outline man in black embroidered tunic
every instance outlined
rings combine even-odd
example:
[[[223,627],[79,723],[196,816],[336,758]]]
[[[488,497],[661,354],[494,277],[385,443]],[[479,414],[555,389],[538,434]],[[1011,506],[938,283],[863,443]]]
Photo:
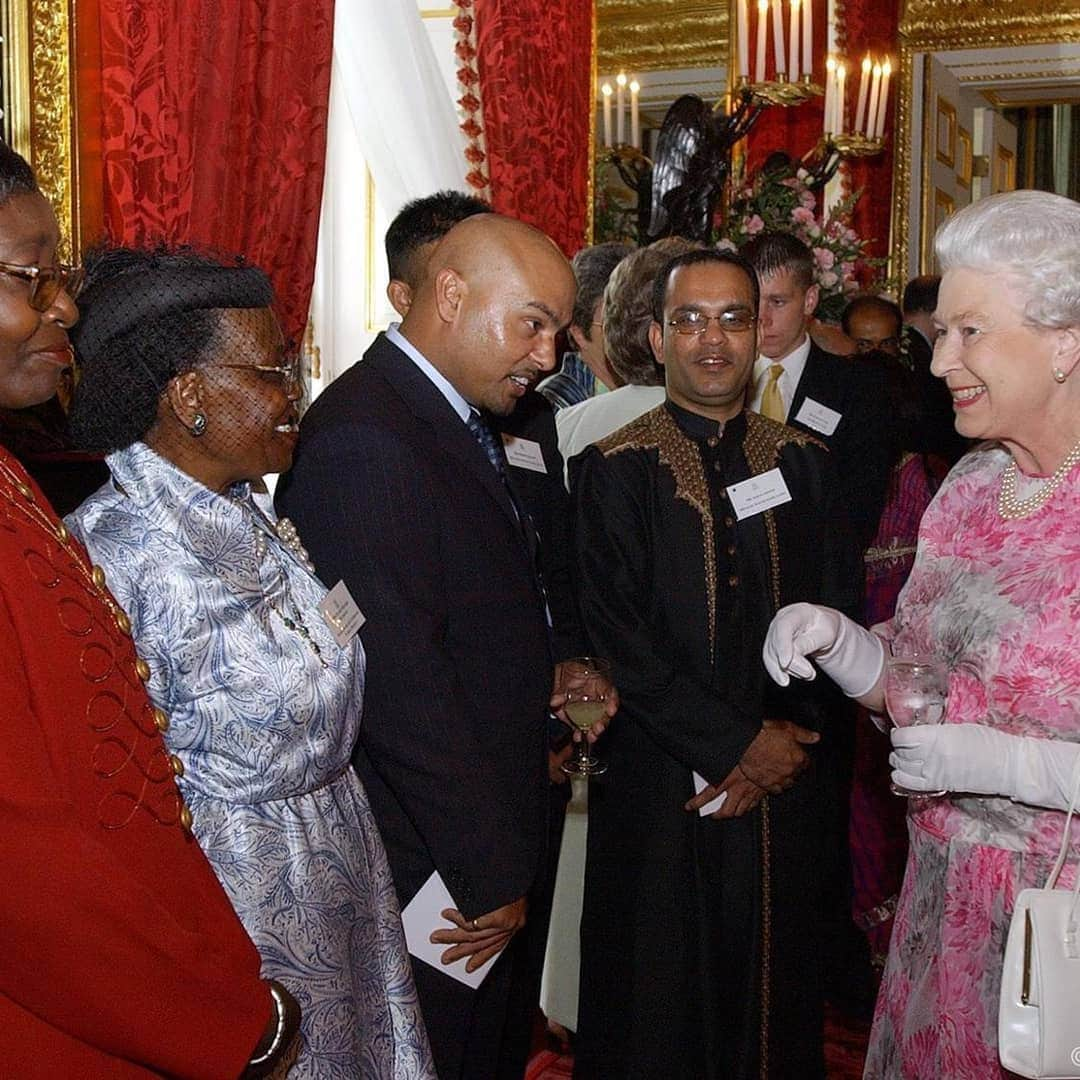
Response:
[[[854,614],[859,580],[829,453],[811,436],[744,410],[745,391],[756,354],[757,283],[753,271],[737,255],[700,250],[673,259],[658,278],[650,342],[665,371],[667,401],[588,450],[574,463],[575,546],[583,619],[594,653],[611,658],[621,696],[620,720],[601,742],[609,770],[591,783],[582,944],[581,995],[575,1077],[823,1078],[817,908],[822,876],[830,861],[822,823],[835,819],[830,743],[837,724],[849,722],[841,703],[821,681],[781,690],[768,682],[759,656],[770,618],[779,606],[798,599],[829,603]],[[697,809],[723,792],[727,799],[707,817]],[[707,786],[695,797],[695,773]]]

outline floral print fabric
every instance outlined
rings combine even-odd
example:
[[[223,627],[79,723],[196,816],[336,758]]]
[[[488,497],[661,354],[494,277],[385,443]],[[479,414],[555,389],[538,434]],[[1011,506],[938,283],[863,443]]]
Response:
[[[130,615],[139,652],[150,664],[149,694],[171,720],[164,740],[184,767],[178,782],[194,818],[194,832],[261,955],[264,976],[278,978],[297,997],[303,1011],[301,1056],[289,1077],[339,1079],[434,1077],[386,856],[363,788],[349,762],[361,719],[364,658],[359,642],[339,649],[316,609],[327,590],[279,545],[270,526],[257,533],[259,513],[273,521],[268,499],[254,507],[247,485],[238,485],[225,497],[202,486],[140,443],[107,458],[115,482],[102,487],[67,520],[107,575],[111,590]],[[282,621],[281,613],[303,622],[320,652]],[[260,560],[256,540],[261,534],[269,550]]]
[[[1042,509],[1024,519],[1004,521],[996,511],[1002,473],[1010,458],[1004,449],[988,447],[974,450],[954,468],[923,518],[916,561],[892,621],[876,629],[892,641],[893,652],[931,652],[945,659],[951,671],[945,723],[985,723],[1008,733],[1080,742],[1080,652],[1076,622],[1080,609],[1080,472],[1077,468]],[[866,1078],[981,1080],[1008,1076],[998,1061],[996,1025],[1004,944],[1016,896],[1023,888],[1043,886],[1059,848],[1065,815],[1000,798],[967,796],[909,801],[909,855],[866,1063]],[[1061,884],[1071,884],[1080,853],[1080,822],[1074,822],[1069,866]]]

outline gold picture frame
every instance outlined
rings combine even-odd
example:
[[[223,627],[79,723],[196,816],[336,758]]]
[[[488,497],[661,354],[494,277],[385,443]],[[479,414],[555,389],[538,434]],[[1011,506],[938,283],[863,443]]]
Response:
[[[945,221],[955,212],[956,208],[955,200],[951,194],[939,188],[935,188],[933,204],[934,213],[933,218],[933,230],[931,238]]]
[[[939,94],[936,98],[935,127],[935,155],[937,162],[948,168],[954,168],[956,156],[957,115],[955,106]]]
[[[969,189],[973,178],[973,141],[971,133],[959,126],[957,132],[958,157],[957,176],[957,183],[962,188]]]
[[[57,213],[62,241],[62,257],[78,260],[82,246],[83,223],[80,217],[78,151],[77,100],[74,21],[74,0],[0,0],[0,24],[4,41],[2,75],[3,84],[4,132],[12,147],[25,157],[34,169],[40,188]]]

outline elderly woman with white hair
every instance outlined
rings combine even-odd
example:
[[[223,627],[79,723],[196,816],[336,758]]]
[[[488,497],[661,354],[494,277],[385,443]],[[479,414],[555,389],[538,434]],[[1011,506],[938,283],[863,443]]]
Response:
[[[777,613],[765,644],[764,661],[775,681],[814,677],[814,663],[852,697],[881,712],[886,655],[934,654],[950,671],[944,723],[893,730],[893,780],[911,790],[948,794],[909,800],[910,853],[866,1063],[866,1077],[996,1077],[1006,1075],[997,1056],[997,1015],[1005,937],[1019,890],[1043,886],[1060,844],[1080,758],[1080,425],[1080,204],[1057,195],[1023,190],[988,198],[961,211],[938,231],[936,249],[943,272],[937,310],[933,372],[945,380],[953,399],[958,432],[981,443],[955,466],[922,519],[916,561],[892,620],[868,632],[830,609],[799,603]],[[1068,866],[1080,860],[1080,831],[1074,822]]]

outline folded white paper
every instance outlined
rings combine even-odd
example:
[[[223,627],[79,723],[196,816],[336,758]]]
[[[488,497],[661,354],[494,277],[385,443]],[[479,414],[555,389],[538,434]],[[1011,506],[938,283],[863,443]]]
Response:
[[[409,953],[446,975],[474,989],[482,983],[498,954],[472,973],[466,971],[467,957],[448,965],[441,963],[441,955],[452,945],[431,943],[430,936],[436,929],[456,929],[441,914],[442,910],[458,908],[439,874],[435,871],[401,912],[402,922]]]
[[[728,792],[724,791],[703,806],[698,810],[699,816],[706,816],[711,814],[722,807],[728,796]],[[693,775],[695,794],[700,794],[709,784],[702,776],[695,771]]]

